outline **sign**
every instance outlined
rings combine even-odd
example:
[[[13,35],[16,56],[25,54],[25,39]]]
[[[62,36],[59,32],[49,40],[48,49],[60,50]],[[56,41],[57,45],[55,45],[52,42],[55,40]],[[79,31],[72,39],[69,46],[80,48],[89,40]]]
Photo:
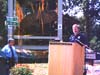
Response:
[[[86,53],[86,59],[96,59],[96,54],[94,53]]]
[[[19,19],[15,16],[16,17],[6,17],[7,20],[6,21],[7,25],[19,25],[18,20]]]
[[[18,19],[18,17],[17,16],[13,17],[7,17],[9,16],[6,17],[7,21],[17,21]]]
[[[19,23],[15,21],[10,21],[12,22],[8,21],[7,22],[6,21],[7,25],[17,25],[15,26],[19,25]]]

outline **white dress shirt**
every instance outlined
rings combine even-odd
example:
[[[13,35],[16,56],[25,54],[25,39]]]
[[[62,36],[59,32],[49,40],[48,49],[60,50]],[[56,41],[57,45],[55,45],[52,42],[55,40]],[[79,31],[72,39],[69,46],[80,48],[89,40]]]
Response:
[[[7,45],[4,46],[1,50],[6,56],[7,58],[11,58],[12,57],[12,53],[8,43]],[[13,46],[11,46],[14,54],[15,62],[18,62],[18,58],[15,47]]]

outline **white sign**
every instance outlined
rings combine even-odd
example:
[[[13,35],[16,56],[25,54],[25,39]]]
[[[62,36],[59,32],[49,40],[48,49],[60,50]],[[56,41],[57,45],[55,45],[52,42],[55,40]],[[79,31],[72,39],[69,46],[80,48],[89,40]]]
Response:
[[[96,54],[94,53],[86,53],[86,59],[96,59]]]

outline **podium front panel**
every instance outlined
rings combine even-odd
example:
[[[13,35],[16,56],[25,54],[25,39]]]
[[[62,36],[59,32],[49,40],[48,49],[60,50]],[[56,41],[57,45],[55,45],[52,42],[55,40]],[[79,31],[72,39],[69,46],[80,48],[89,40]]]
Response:
[[[61,42],[51,42],[49,45],[49,62],[48,75],[82,75],[83,71],[84,59],[84,52],[83,47],[82,47],[76,43]]]

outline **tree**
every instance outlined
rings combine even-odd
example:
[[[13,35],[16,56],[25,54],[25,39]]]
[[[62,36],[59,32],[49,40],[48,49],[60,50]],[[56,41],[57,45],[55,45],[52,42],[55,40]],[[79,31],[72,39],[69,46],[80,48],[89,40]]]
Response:
[[[67,14],[72,17],[78,19],[76,20],[80,21],[81,26],[84,28],[88,36],[89,42],[91,40],[93,36],[97,36],[98,39],[99,37],[98,31],[100,28],[100,26],[97,25],[100,25],[100,0],[76,0],[78,1],[74,0],[63,0],[63,15],[66,15]]]
[[[0,46],[2,46],[6,43],[6,39],[7,35],[6,37],[7,33],[6,35],[7,31],[5,25],[6,16],[7,10],[7,1],[5,0],[0,0],[0,35],[2,38],[2,40],[0,42]]]

